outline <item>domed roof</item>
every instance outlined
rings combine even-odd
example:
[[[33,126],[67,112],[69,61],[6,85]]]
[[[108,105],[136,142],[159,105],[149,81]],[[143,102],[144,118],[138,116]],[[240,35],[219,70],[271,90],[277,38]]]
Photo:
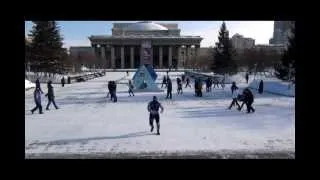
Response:
[[[169,29],[161,25],[148,21],[144,21],[142,22],[138,22],[130,25],[125,28],[124,29],[124,30],[135,31],[144,31],[161,30],[167,30]]]

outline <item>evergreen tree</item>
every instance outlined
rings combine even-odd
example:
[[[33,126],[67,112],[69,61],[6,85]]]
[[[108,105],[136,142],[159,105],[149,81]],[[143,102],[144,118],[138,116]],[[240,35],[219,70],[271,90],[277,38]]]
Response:
[[[233,58],[235,54],[235,52],[232,46],[231,42],[229,38],[229,33],[226,27],[226,26],[225,22],[223,22],[219,32],[218,41],[214,49],[214,59],[213,64],[211,69],[216,73],[220,74],[224,74],[228,73],[231,74],[235,74],[237,71],[237,66]]]
[[[63,71],[63,63],[67,56],[66,49],[62,47],[63,45],[63,39],[60,35],[58,26],[57,26],[55,21],[33,21],[34,25],[30,35],[32,41],[30,45],[30,60],[32,64],[33,70],[55,73]]]
[[[276,74],[276,76],[280,79],[285,80],[289,80],[289,78],[291,79],[295,77],[295,67],[296,49],[296,33],[295,29],[294,24],[292,24],[291,29],[291,33],[289,33],[288,38],[288,46],[286,50],[285,50],[281,59],[281,62],[275,66]],[[289,73],[290,71],[290,75]]]

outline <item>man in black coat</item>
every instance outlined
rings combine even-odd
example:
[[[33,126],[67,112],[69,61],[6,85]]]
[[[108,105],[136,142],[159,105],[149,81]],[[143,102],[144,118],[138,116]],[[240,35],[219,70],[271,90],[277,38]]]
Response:
[[[168,98],[172,99],[172,83],[170,78],[167,78],[167,85],[168,83],[167,90],[167,97],[165,98],[169,99]]]
[[[187,88],[188,85],[191,89],[190,80],[188,76],[186,79],[186,84],[185,88]]]
[[[115,81],[112,81],[112,87],[111,85],[112,89],[111,87],[112,90],[111,91],[114,102],[117,102],[116,89],[117,86]]]
[[[250,111],[255,112],[255,110],[252,106],[252,105],[254,101],[254,97],[252,93],[249,89],[250,88],[245,88],[243,91],[242,95],[241,96],[241,100],[243,101],[242,105],[238,109],[240,112],[244,104],[246,104],[247,108],[247,113],[250,113]]]
[[[263,92],[263,80],[261,80],[259,84],[259,86],[258,90],[259,94],[262,94]]]
[[[48,103],[46,109],[47,110],[49,110],[49,107],[51,103],[51,101],[57,110],[58,108],[55,102],[54,97],[55,99],[52,83],[52,81],[49,81],[47,85],[48,87],[48,93],[44,96],[48,97]]]
[[[61,80],[61,84],[63,88],[64,87],[65,81],[64,75]]]
[[[249,77],[249,73],[247,72],[245,76],[246,82],[248,84]]]
[[[167,79],[165,75],[163,78],[163,79],[161,87],[162,88],[164,84],[166,89],[167,85]]]

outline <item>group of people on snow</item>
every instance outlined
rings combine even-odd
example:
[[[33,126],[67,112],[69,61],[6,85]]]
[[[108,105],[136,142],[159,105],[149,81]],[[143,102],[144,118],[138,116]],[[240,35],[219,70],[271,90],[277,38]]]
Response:
[[[34,96],[34,100],[36,105],[31,111],[32,115],[38,108],[39,110],[39,114],[43,114],[41,100],[41,94],[43,94],[43,92],[40,86],[40,82],[38,78],[36,81],[36,87],[33,94]],[[51,80],[47,82],[48,93],[44,95],[48,98],[48,103],[46,107],[46,110],[49,110],[49,107],[52,102],[54,106],[57,109],[59,109],[55,102],[54,90],[53,89],[52,82]]]
[[[236,105],[239,107],[237,108],[240,112],[242,108],[245,103],[247,107],[247,113],[254,112],[255,112],[255,110],[252,106],[252,105],[254,101],[254,96],[252,92],[251,92],[249,88],[245,88],[242,93],[243,94],[239,94],[239,88],[237,87],[235,82],[233,82],[231,86],[232,97],[232,101],[228,109],[230,109],[234,106]],[[238,101],[241,101],[242,103],[243,104],[239,105]]]

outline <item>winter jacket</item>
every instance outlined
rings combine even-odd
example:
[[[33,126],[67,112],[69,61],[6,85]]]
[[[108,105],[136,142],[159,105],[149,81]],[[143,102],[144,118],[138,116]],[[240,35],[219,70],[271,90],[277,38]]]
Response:
[[[48,96],[49,100],[50,99],[54,98],[54,93],[52,84],[48,84],[48,93],[45,95]]]
[[[263,93],[263,81],[261,80],[259,84],[258,92],[261,94]]]
[[[232,85],[231,88],[231,92],[233,93],[235,89],[236,91],[238,88],[236,85]]]
[[[41,104],[41,94],[40,90],[36,89],[34,92],[34,100],[36,104]]]
[[[244,102],[249,103],[253,103],[254,99],[254,97],[251,91],[247,88],[243,91],[244,98]]]

